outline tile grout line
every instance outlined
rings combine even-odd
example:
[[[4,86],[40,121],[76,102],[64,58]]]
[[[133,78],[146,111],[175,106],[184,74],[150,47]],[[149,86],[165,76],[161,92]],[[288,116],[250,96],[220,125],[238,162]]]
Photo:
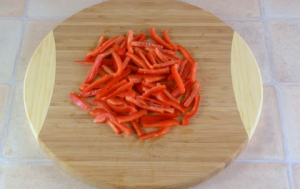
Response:
[[[5,140],[6,140],[6,136],[8,128],[9,121],[11,114],[12,107],[12,103],[15,91],[15,77],[16,69],[18,62],[22,44],[22,39],[24,34],[25,26],[25,18],[23,15],[22,19],[21,28],[19,39],[20,40],[18,46],[17,53],[16,51],[14,62],[12,76],[11,74],[10,88],[9,99],[7,104],[6,113],[5,117],[3,130],[2,137],[0,143],[0,157],[1,159],[4,158],[3,156]],[[28,0],[25,2],[24,12],[23,14],[25,15],[28,5]]]
[[[293,173],[291,164],[290,154],[288,146],[288,144],[286,136],[286,130],[284,124],[284,120],[282,110],[281,101],[278,87],[279,88],[278,84],[276,80],[276,74],[275,67],[272,54],[272,50],[271,46],[270,35],[268,25],[268,20],[266,17],[264,2],[264,0],[260,0],[261,8],[262,20],[265,32],[264,31],[268,50],[269,59],[271,66],[272,78],[272,82],[275,88],[276,95],[278,107],[279,115],[279,117],[281,124],[282,137],[285,154],[285,162],[287,166],[288,177],[290,185],[292,189],[295,189],[295,185],[293,177]]]

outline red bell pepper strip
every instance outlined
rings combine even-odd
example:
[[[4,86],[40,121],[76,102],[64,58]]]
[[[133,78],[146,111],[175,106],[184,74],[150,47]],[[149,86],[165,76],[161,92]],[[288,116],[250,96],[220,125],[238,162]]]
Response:
[[[123,98],[127,97],[131,97],[134,98],[138,95],[137,94],[136,92],[132,90],[127,90],[129,91],[125,91],[123,92],[118,94],[117,96],[119,97],[123,97]]]
[[[173,97],[177,99],[180,95],[181,96],[180,90],[179,90],[178,86],[171,92],[173,93],[171,93]],[[184,83],[185,91],[186,91],[191,88],[192,88],[193,84],[190,80],[188,80]]]
[[[108,89],[104,87],[101,89],[104,89],[95,96],[99,99],[101,99],[109,94],[113,93],[113,92],[119,88],[127,83],[127,82],[125,79],[121,81]]]
[[[131,89],[134,84],[132,82],[128,82],[128,83],[115,90],[114,92],[107,95],[108,96],[103,97],[104,100],[107,100],[108,99],[116,96],[120,93],[127,90]]]
[[[165,67],[163,68],[152,70],[139,68],[138,71],[138,73],[145,74],[156,74],[154,75],[163,74],[169,74],[170,72],[170,71],[169,67]]]
[[[129,135],[131,133],[131,129],[128,127],[118,122],[115,116],[109,113],[104,113],[97,115],[95,119],[94,120],[95,123],[102,123],[106,121],[107,120],[109,120],[117,126],[127,135]]]
[[[152,99],[148,97],[141,96],[137,96],[137,99],[140,98],[144,100],[145,100],[158,104],[166,107],[168,108],[171,106],[167,103],[159,100]]]
[[[139,41],[144,42],[147,36],[144,34],[139,40]]]
[[[155,112],[162,113],[164,112],[164,109],[159,107],[150,106],[143,104],[139,101],[131,97],[126,97],[126,99],[125,97],[126,101],[134,105],[147,110]]]
[[[157,43],[161,45],[165,48],[171,50],[175,49],[173,47],[173,46],[167,43],[162,39],[158,36],[156,35],[155,30],[152,26],[150,30],[150,35],[153,40]]]
[[[101,109],[105,110],[105,111],[114,115],[113,111],[112,111],[105,101],[100,100],[96,99],[92,101],[92,104],[100,108]]]
[[[197,82],[195,82],[193,89],[190,95],[187,99],[183,105],[183,106],[187,108],[188,107],[189,107],[191,103],[192,103],[198,92],[200,87],[200,84]]]
[[[98,69],[98,73],[101,77],[105,77],[103,76],[107,75],[101,67],[99,67]]]
[[[83,83],[79,88],[79,89],[82,93],[89,85],[90,84],[87,84]]]
[[[118,69],[117,69],[116,73],[113,73],[114,76],[117,76],[122,74],[123,70],[123,63],[119,55],[115,52],[114,53],[113,51],[112,56],[116,63]]]
[[[177,70],[177,65],[173,65],[171,68],[171,71],[173,78],[175,81],[177,85],[180,92],[180,94],[186,93],[185,92],[185,88],[182,80]]]
[[[133,39],[133,36],[134,34],[132,30],[129,30],[127,34],[127,48],[128,52],[132,54],[134,52],[132,47],[131,43]]]
[[[137,47],[152,48],[157,48],[161,49],[164,47],[162,46],[157,44],[145,42],[138,41],[135,41],[131,42],[131,45]]]
[[[70,97],[74,104],[81,108],[81,109],[86,110],[90,109],[90,105],[78,97],[73,93],[70,93]]]
[[[158,58],[164,63],[164,62],[168,62],[170,60],[163,54],[162,53],[158,48],[155,48],[154,52],[155,52]]]
[[[87,87],[85,88],[83,92],[85,93],[90,91],[95,88],[100,87],[98,86],[107,82],[113,78],[113,77],[109,75],[105,75],[105,76],[96,80]]]
[[[189,74],[191,71],[191,66],[192,66],[190,62],[189,61],[185,67],[185,69],[184,69],[182,74],[181,77],[182,79],[186,79]]]
[[[135,41],[139,41],[140,38],[144,35],[146,34],[140,33],[138,34],[133,38],[132,42]]]
[[[117,106],[121,106],[122,105],[123,106],[128,105],[126,101],[122,98],[121,98],[113,97],[115,98],[111,98],[107,100],[107,103]]]
[[[116,106],[112,104],[108,103],[108,106],[114,111],[118,113],[136,113],[137,111],[135,107],[127,105],[123,106]]]
[[[179,110],[183,113],[186,113],[186,109],[182,107],[179,103],[172,101],[169,102],[171,106]]]
[[[126,41],[123,41],[120,45],[120,47],[118,53],[120,55],[124,55],[126,52],[127,47],[126,43],[127,39],[124,40]]]
[[[168,30],[164,30],[163,33],[165,41],[172,46],[175,51],[179,50],[178,49],[178,47],[173,43],[169,37],[168,32]]]
[[[147,114],[147,110],[141,110],[139,111],[138,111],[134,113],[128,115],[122,116],[120,116],[116,117],[117,121],[120,123],[131,122],[129,121],[137,120],[142,116]]]
[[[105,72],[106,73],[109,75],[113,75],[114,71],[108,66],[106,65],[102,65],[101,67]]]
[[[176,55],[175,51],[163,49],[159,49],[161,52],[162,53],[165,55],[165,54],[172,55],[172,57],[175,57],[177,59],[175,56]]]
[[[84,93],[76,95],[81,98],[84,98],[91,97],[95,96],[100,93],[104,90],[106,89],[96,89],[98,90],[94,90]]]
[[[183,62],[182,60],[181,66],[180,64],[179,74],[182,78],[183,71],[185,67],[188,62],[188,61],[186,58]]]
[[[129,63],[131,59],[130,57],[126,57],[122,63],[123,67],[123,70],[126,68]]]
[[[85,83],[88,84],[89,84],[93,82],[95,78],[97,73],[98,67],[100,67],[103,59],[104,58],[100,55],[98,55],[95,61],[95,62],[90,70],[90,73],[89,71],[87,78],[86,76]]]
[[[150,52],[147,52],[146,55],[148,59],[152,65],[156,65],[157,64],[154,57],[153,56]]]
[[[99,108],[95,108],[95,109],[90,111],[90,114],[95,117],[96,116],[103,113],[108,113],[104,110]]]
[[[130,69],[132,73],[137,73],[138,69],[139,68],[133,65],[127,65],[128,66],[126,67]],[[128,56],[128,58],[129,58],[129,57]]]
[[[175,102],[180,103],[180,101],[175,98],[170,94],[168,90],[164,89],[166,90],[163,90],[164,95],[166,95],[170,100]]]
[[[142,51],[139,51],[137,52],[138,54],[142,59],[146,65],[149,69],[153,70],[154,68],[149,62],[146,58],[144,54],[143,55]]]
[[[186,92],[183,99],[181,101],[182,106],[186,101],[190,95],[193,89],[191,86],[188,90],[186,87]]]
[[[196,63],[195,62],[191,55],[189,53],[183,46],[179,45],[177,45],[178,48],[185,58],[192,64]]]
[[[139,67],[141,67],[145,69],[149,69],[148,68],[145,62],[140,58],[136,55],[134,54],[126,53],[126,56],[130,57],[133,62]]]
[[[194,106],[193,106],[192,110],[187,113],[183,118],[182,123],[183,126],[187,126],[189,123],[189,119],[196,114],[197,111],[199,106],[200,100],[200,95],[198,95],[200,94],[196,95],[195,100]]]
[[[144,133],[141,128],[139,124],[136,120],[135,120],[131,122],[134,128],[138,135],[139,136],[143,135]]]
[[[173,60],[163,63],[153,65],[154,68],[159,68],[171,66],[176,64],[179,62],[176,60]]]
[[[153,131],[142,135],[139,137],[141,140],[150,139],[148,138],[153,138],[164,135],[165,134],[169,131],[169,127],[163,127],[163,128],[157,131]]]
[[[121,75],[117,76],[109,82],[103,87],[106,89],[108,89],[117,83],[117,82],[125,77],[131,72],[130,69],[125,69],[123,73]]]
[[[129,81],[130,81],[134,83],[142,83],[143,79],[146,83],[148,83],[154,82],[162,80],[166,78],[166,75],[149,75],[139,74],[135,74],[133,75],[129,75],[128,77]]]
[[[110,120],[106,120],[106,123],[113,129],[116,134],[121,134],[122,132],[122,130],[115,124],[111,121]]]
[[[155,93],[156,93],[165,89],[166,89],[166,86],[158,84],[158,85],[146,91],[142,94],[143,97],[147,97],[154,94]]]
[[[98,43],[97,44],[96,49],[100,48],[104,43],[106,39],[106,37],[105,36],[101,36],[99,39]]]
[[[160,121],[153,123],[144,123],[141,125],[145,128],[157,127],[161,127],[178,126],[180,124],[179,121],[178,121],[174,119],[167,119],[165,120]]]
[[[98,49],[98,53],[102,53],[103,52],[114,45],[116,41],[121,37],[119,36],[117,36],[108,40]]]
[[[196,61],[191,67],[191,73],[190,78],[191,82],[195,82],[196,80],[196,78],[194,77],[196,77],[197,63]]]

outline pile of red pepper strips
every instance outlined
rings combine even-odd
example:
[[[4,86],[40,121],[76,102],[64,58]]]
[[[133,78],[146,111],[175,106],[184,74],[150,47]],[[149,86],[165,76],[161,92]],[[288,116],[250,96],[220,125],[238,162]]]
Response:
[[[88,64],[92,66],[84,82],[79,89],[82,93],[78,94],[70,93],[70,97],[75,104],[84,110],[90,110],[90,105],[82,99],[84,98],[95,97],[91,104],[97,107],[90,111],[90,115],[95,116],[94,123],[100,123],[106,122],[117,134],[124,133],[128,136],[132,131],[131,127],[127,126],[129,122],[132,125],[140,139],[147,139],[163,135],[168,132],[170,126],[177,126],[181,123],[175,119],[183,114],[182,125],[187,126],[191,117],[197,112],[200,100],[200,96],[198,93],[200,85],[195,79],[197,64],[187,50],[182,45],[176,45],[170,40],[167,29],[163,31],[164,40],[155,33],[155,28],[150,28],[150,36],[155,42],[145,42],[146,34],[142,33],[135,35],[132,30],[129,30],[126,37],[119,36],[106,40],[106,36],[101,36],[95,49],[87,54],[85,60],[76,60],[75,62],[84,64]],[[157,130],[145,133],[145,128],[160,128]],[[176,51],[180,51],[184,59],[176,57]]]

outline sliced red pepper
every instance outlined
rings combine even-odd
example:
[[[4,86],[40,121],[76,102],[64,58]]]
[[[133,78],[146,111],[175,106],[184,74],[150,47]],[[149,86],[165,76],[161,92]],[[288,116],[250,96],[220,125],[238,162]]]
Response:
[[[105,90],[106,89],[96,89],[98,90],[94,90],[84,93],[76,95],[81,98],[84,98],[91,97],[95,96]]]
[[[117,69],[116,73],[113,73],[114,76],[117,76],[122,74],[123,70],[123,63],[119,55],[115,52],[114,53],[113,51],[112,56],[116,63],[118,69]]]
[[[197,63],[197,62],[193,62],[195,63],[191,66],[191,73],[190,78],[191,82],[195,82],[196,80],[195,76],[196,77]]]
[[[146,91],[142,94],[142,96],[147,97],[153,94],[163,90],[166,89],[166,86],[158,84],[158,85]]]
[[[123,73],[122,74],[117,76],[109,82],[103,87],[106,89],[108,89],[114,85],[120,80],[127,76],[131,71],[130,69],[125,69]]]
[[[146,55],[148,59],[152,65],[156,65],[157,64],[154,57],[153,56],[150,52],[147,52]]]
[[[116,96],[120,93],[127,90],[131,89],[134,84],[135,83],[129,82],[128,83],[115,90],[114,92],[109,94],[102,99],[106,100],[108,99]]]
[[[124,55],[126,52],[127,47],[126,43],[127,39],[124,40],[126,41],[123,41],[120,45],[120,47],[118,53],[120,55]]]
[[[110,39],[105,42],[98,50],[99,53],[101,53],[113,46],[115,43],[120,37],[121,36],[117,36],[115,37]]]
[[[179,90],[178,86],[171,92],[173,93],[171,93],[173,97],[177,99],[180,95],[181,96],[180,90]],[[184,83],[185,91],[186,91],[191,88],[192,88],[193,84],[190,80],[188,80]]]
[[[147,84],[148,83],[159,81],[162,80],[166,78],[166,75],[148,75],[140,74],[137,74],[133,75],[129,75],[128,77],[129,81],[130,81],[134,83],[140,83],[144,80]]]
[[[141,99],[145,100],[158,104],[166,107],[168,108],[171,106],[169,104],[159,100],[152,99],[148,97],[141,96],[137,96],[137,98],[141,98]]]
[[[129,30],[127,34],[127,44],[126,42],[127,46],[127,49],[129,53],[133,53],[134,52],[132,47],[131,43],[133,39],[133,36],[134,34],[132,30]]]
[[[105,75],[105,76],[96,80],[87,87],[85,88],[83,92],[85,93],[92,90],[93,89],[99,87],[99,85],[103,84],[107,82],[113,78],[113,77],[109,75]]]
[[[132,43],[133,41],[137,41],[144,35],[146,34],[140,33],[138,34],[133,38]]]
[[[98,73],[101,77],[105,77],[103,76],[107,75],[101,67],[99,67],[98,69]]]
[[[127,66],[132,72],[133,73],[137,73],[139,68],[135,66],[131,65],[127,65]],[[129,58],[129,57],[128,56],[128,58]]]
[[[123,106],[116,106],[112,104],[108,103],[108,106],[114,111],[120,113],[133,113],[137,112],[136,108],[132,106],[127,105]]]
[[[155,112],[162,113],[164,112],[164,109],[162,108],[150,106],[143,104],[137,100],[131,97],[126,97],[126,99],[125,97],[126,101],[134,105],[147,110]]]
[[[136,92],[132,90],[127,90],[129,91],[125,91],[123,92],[118,94],[117,96],[119,97],[123,97],[123,98],[127,97],[131,97],[134,98],[138,95],[137,94]]]
[[[179,103],[172,101],[169,102],[171,106],[179,110],[183,113],[187,112],[186,111],[186,109],[182,107]]]
[[[130,45],[138,47],[151,48],[157,48],[161,49],[164,47],[162,46],[157,44],[145,42],[138,41],[134,41],[130,43],[132,44]]]
[[[185,58],[192,64],[196,63],[195,62],[191,55],[189,53],[183,46],[179,45],[177,45],[178,48]]]
[[[143,51],[137,51],[138,54],[142,59],[149,69],[153,70],[154,68],[149,62],[146,58],[142,52]]]
[[[125,106],[123,105],[128,105],[126,101],[122,98],[121,98],[113,97],[115,98],[111,98],[106,101],[109,103],[117,106],[121,105]]]
[[[164,30],[163,33],[165,41],[173,47],[175,51],[176,50],[177,52],[178,48],[174,43],[173,43],[169,37],[168,32],[168,30]]]
[[[144,134],[139,124],[136,120],[135,120],[131,122],[139,137],[140,136]]]
[[[180,101],[173,97],[169,92],[169,91],[165,89],[164,91],[163,89],[163,92],[170,100],[175,102],[180,103]]]
[[[191,86],[188,90],[186,87],[186,92],[183,99],[181,101],[182,106],[186,101],[190,95],[193,89]]]
[[[157,48],[155,48],[154,52],[155,52],[158,58],[164,63],[164,62],[168,62],[170,60],[168,58],[163,55],[165,54],[161,54],[163,53]]]
[[[191,65],[192,67],[191,63],[188,62],[186,66],[185,65],[185,69],[184,69],[182,74],[181,77],[183,79],[187,78],[187,77],[191,71]]]
[[[150,30],[150,35],[153,40],[157,43],[161,45],[165,48],[171,50],[175,49],[173,47],[173,46],[167,43],[162,39],[158,36],[156,35],[155,30],[152,26]]]
[[[188,62],[188,61],[186,58],[183,62],[182,60],[181,66],[180,64],[179,74],[182,78],[183,71],[185,67]]]
[[[175,51],[163,49],[159,49],[164,55],[167,54],[172,55],[172,57],[175,57],[176,54]]]
[[[178,63],[178,61],[176,60],[173,60],[163,63],[153,65],[154,68],[160,68],[174,65]]]
[[[110,67],[106,65],[103,65],[101,66],[104,71],[105,72],[109,75],[113,75],[114,71],[113,71],[111,67],[110,69]]]
[[[106,123],[113,129],[116,134],[121,134],[122,132],[122,130],[115,124],[111,121],[110,120],[106,120]]]
[[[89,71],[87,78],[86,76],[85,83],[88,84],[89,84],[93,82],[95,78],[97,73],[98,67],[100,67],[103,59],[104,58],[100,55],[98,55],[95,61],[95,62],[90,70],[90,73]]]
[[[127,83],[127,82],[125,79],[123,80],[111,87],[112,88],[106,89],[105,87],[101,88],[104,89],[99,93],[98,93],[96,97],[99,99],[100,99],[106,96],[107,95],[112,93],[119,88]]]
[[[115,116],[109,113],[103,113],[98,115],[97,115],[95,119],[94,120],[95,123],[102,123],[109,119],[109,120],[121,129],[125,134],[129,135],[131,133],[131,129],[128,127],[118,122]]]
[[[103,113],[108,113],[104,110],[99,108],[95,108],[94,110],[90,111],[90,113],[92,116],[96,116]]]
[[[187,108],[188,107],[189,107],[191,103],[192,103],[198,92],[200,88],[200,84],[197,82],[195,82],[193,89],[190,95],[187,99],[183,105],[183,106]]]
[[[165,67],[163,68],[152,70],[139,68],[138,71],[138,73],[145,74],[156,74],[154,75],[163,74],[169,74],[170,72],[170,71],[169,67]]]
[[[81,108],[81,109],[86,110],[90,109],[90,105],[89,104],[78,97],[73,93],[70,93],[70,97],[74,104]]]
[[[180,92],[180,94],[186,93],[185,92],[185,88],[182,80],[177,70],[177,65],[173,65],[171,68],[171,71],[173,78],[175,81],[177,85]]]
[[[139,41],[144,42],[147,36],[144,34],[139,40]]]
[[[130,57],[133,62],[139,67],[141,67],[145,69],[149,69],[148,68],[145,62],[140,58],[136,55],[134,54],[126,53],[126,56]]]
[[[187,113],[183,118],[182,123],[183,126],[187,126],[189,123],[189,119],[196,114],[197,111],[199,106],[200,100],[200,95],[198,95],[200,94],[196,95],[195,100],[194,106],[193,106],[192,110]]]
[[[101,36],[99,39],[98,43],[97,44],[96,49],[100,48],[104,43],[106,39],[106,37],[105,36]]]
[[[131,59],[130,57],[126,57],[123,62],[122,65],[123,65],[123,69],[125,69],[129,63]]]
[[[100,108],[101,109],[102,109],[109,113],[114,114],[110,108],[105,101],[100,100],[96,99],[92,101],[92,104]]]
[[[89,85],[90,84],[87,84],[83,83],[79,88],[79,89],[82,93]]]
[[[157,127],[161,127],[178,126],[180,124],[179,121],[178,121],[174,119],[167,119],[165,120],[160,121],[153,123],[144,123],[141,125],[145,128]]]
[[[142,116],[147,114],[147,110],[141,110],[139,111],[138,111],[134,113],[128,115],[122,116],[120,116],[116,117],[116,118],[119,123],[123,123],[128,122],[139,119]]]
[[[157,131],[153,131],[142,135],[139,137],[142,141],[143,140],[156,137],[161,136],[165,134],[169,131],[169,127],[163,127],[163,128]]]

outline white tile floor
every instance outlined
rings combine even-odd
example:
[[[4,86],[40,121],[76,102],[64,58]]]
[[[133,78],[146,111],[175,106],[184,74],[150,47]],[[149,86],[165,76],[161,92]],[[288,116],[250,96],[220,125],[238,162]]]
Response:
[[[257,129],[251,142],[235,162],[223,171],[208,181],[192,188],[196,189],[223,188],[238,189],[243,188],[248,189],[253,188],[300,189],[300,131],[299,112],[298,108],[300,104],[300,36],[300,0],[248,0],[218,0],[204,1],[186,0],[186,2],[202,7],[218,16],[241,34],[255,54],[260,67],[264,84],[264,92],[265,98],[263,112]],[[0,188],[6,189],[37,188],[93,188],[68,175],[54,164],[44,153],[35,142],[31,134],[24,112],[22,97],[23,80],[28,61],[41,39],[52,29],[63,20],[79,10],[102,1],[100,0],[82,0],[78,1],[66,0],[49,0],[45,1],[31,0],[0,0],[0,135]]]

